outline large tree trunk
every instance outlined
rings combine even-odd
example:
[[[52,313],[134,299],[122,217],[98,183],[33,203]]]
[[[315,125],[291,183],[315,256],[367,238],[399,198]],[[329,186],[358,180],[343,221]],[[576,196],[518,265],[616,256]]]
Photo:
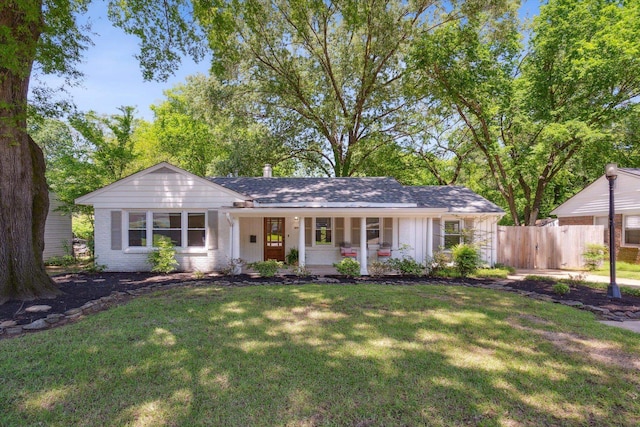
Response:
[[[28,85],[35,54],[35,48],[41,29],[42,23],[25,13],[26,7],[18,7],[10,1],[0,7],[0,27],[11,29],[13,37],[6,43],[15,48],[17,64],[0,65],[0,303],[12,298],[27,299],[52,296],[59,291],[46,272],[42,257],[44,246],[44,227],[49,205],[47,186],[44,175],[45,167],[42,151],[27,134],[26,127]],[[41,8],[36,0],[30,7]]]

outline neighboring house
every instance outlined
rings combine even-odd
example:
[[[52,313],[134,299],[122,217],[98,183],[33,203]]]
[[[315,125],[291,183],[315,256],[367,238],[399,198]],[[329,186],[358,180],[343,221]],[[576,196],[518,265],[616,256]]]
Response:
[[[390,254],[397,257],[405,253],[420,262],[427,260],[441,247],[448,249],[459,242],[472,230],[484,261],[492,266],[496,261],[497,221],[505,214],[499,207],[464,187],[444,186],[414,187],[403,186],[392,178],[289,178],[271,177],[271,167],[267,164],[263,177],[241,178],[201,178],[167,163],[161,163],[77,199],[78,204],[93,205],[95,214],[95,252],[98,262],[111,271],[148,271],[147,255],[152,249],[153,236],[170,236],[177,248],[177,259],[183,270],[211,271],[225,268],[233,258],[251,262],[272,259],[283,260],[292,247],[298,249],[301,265],[331,265],[347,253],[358,258],[364,275],[369,261]]]
[[[50,204],[45,224],[45,245],[43,255],[44,260],[57,256],[63,256],[69,254],[72,247],[72,224],[71,215],[67,213],[63,213],[57,210],[62,204],[53,193],[49,193],[49,200]]]
[[[615,250],[625,261],[636,262],[640,259],[639,253],[640,245],[640,169],[619,168],[614,190],[615,214]],[[608,244],[609,184],[605,175],[598,179],[551,212],[558,217],[560,225],[604,225],[603,243]]]

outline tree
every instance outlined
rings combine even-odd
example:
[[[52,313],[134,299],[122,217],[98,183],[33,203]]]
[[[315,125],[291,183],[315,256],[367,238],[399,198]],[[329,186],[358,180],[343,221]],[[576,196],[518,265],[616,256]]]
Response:
[[[430,0],[421,0],[414,2],[372,0],[368,1],[351,0],[322,2],[312,1],[256,0],[258,1],[217,2],[213,13],[201,20],[208,29],[210,45],[214,53],[214,70],[233,82],[252,83],[259,94],[265,121],[272,129],[283,123],[289,124],[297,133],[288,140],[291,152],[301,159],[311,158],[322,160],[317,165],[326,175],[349,176],[360,172],[375,152],[406,137],[413,127],[414,112],[420,107],[424,95],[410,97],[403,89],[416,83],[406,71],[406,56],[409,46],[418,35],[432,30],[445,23],[461,19],[500,1],[441,2]],[[215,25],[231,29],[225,32],[216,31]]]
[[[53,295],[58,291],[45,271],[42,256],[44,241],[44,227],[49,204],[43,153],[27,132],[27,100],[29,85],[34,67],[41,73],[56,73],[72,79],[79,75],[73,66],[80,60],[82,52],[90,41],[76,19],[79,14],[86,12],[88,0],[7,0],[0,3],[0,233],[0,303],[10,298],[26,299]],[[129,32],[137,34],[141,37],[141,53],[139,57],[146,78],[166,76],[175,66],[180,54],[200,55],[199,38],[190,19],[189,3],[181,0],[168,0],[160,3],[150,0],[135,0],[127,2],[110,2],[110,14],[115,23]]]
[[[506,10],[502,16],[477,15],[475,19],[447,23],[432,33],[424,35],[414,57],[414,64],[422,73],[422,90],[432,94],[441,104],[459,117],[490,172],[490,177],[508,209],[513,223],[533,225],[543,208],[554,182],[581,149],[591,146],[600,146],[611,141],[614,124],[624,121],[634,110],[640,88],[640,26],[637,17],[640,12],[640,5],[636,2],[590,0],[586,1],[552,0],[540,7],[540,15],[534,20],[528,51],[522,50],[515,6]]]

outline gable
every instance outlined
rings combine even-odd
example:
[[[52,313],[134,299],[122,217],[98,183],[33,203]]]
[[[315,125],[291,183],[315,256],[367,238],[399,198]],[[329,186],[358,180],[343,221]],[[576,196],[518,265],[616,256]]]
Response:
[[[92,205],[96,208],[124,209],[131,208],[161,209],[180,208],[208,208],[231,205],[235,202],[244,200],[242,196],[197,176],[170,165],[161,163],[110,185],[81,197],[75,201],[79,204]]]
[[[552,211],[551,214],[561,217],[574,216],[601,216],[608,215],[609,207],[609,183],[604,175]],[[620,170],[614,188],[615,209],[619,213],[629,212],[633,211],[636,212],[640,211],[640,175]]]

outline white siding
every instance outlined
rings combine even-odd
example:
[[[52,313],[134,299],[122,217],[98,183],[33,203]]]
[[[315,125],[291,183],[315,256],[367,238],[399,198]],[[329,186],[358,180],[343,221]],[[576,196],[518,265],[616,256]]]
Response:
[[[50,204],[45,225],[45,246],[42,259],[46,260],[55,256],[62,256],[70,253],[72,246],[72,231],[71,216],[55,210],[63,204],[53,194],[49,194]]]
[[[609,183],[604,175],[593,183],[551,212],[559,217],[584,216],[604,216],[608,214],[609,206]],[[620,171],[615,183],[614,191],[615,207],[617,213],[628,213],[640,211],[640,177]]]
[[[112,250],[110,245],[111,233],[111,209],[95,209],[95,251],[97,264],[106,265],[106,271],[120,271],[124,272],[135,271],[149,271],[151,267],[147,261],[148,251],[144,248],[127,248],[126,241],[127,225],[123,223],[123,250]],[[223,214],[219,214],[218,226],[218,250],[211,250],[205,247],[201,252],[191,253],[181,252],[179,247],[176,258],[180,265],[179,270],[190,271],[198,270],[205,272],[219,270],[227,265],[229,258],[228,254],[229,246],[229,224]],[[122,215],[122,221],[126,221],[126,215]]]
[[[129,209],[172,209],[191,208],[214,209],[220,206],[230,206],[235,201],[241,201],[241,199],[233,197],[230,193],[221,189],[216,185],[199,178],[179,173],[171,173],[157,172],[137,176],[119,185],[114,185],[104,191],[94,195],[85,202],[93,204],[95,208]]]
[[[240,258],[246,262],[250,263],[253,262],[263,261],[264,235],[264,231],[263,218],[255,217],[257,218],[240,218],[239,222],[240,226]],[[256,243],[250,243],[250,235],[256,236]]]

